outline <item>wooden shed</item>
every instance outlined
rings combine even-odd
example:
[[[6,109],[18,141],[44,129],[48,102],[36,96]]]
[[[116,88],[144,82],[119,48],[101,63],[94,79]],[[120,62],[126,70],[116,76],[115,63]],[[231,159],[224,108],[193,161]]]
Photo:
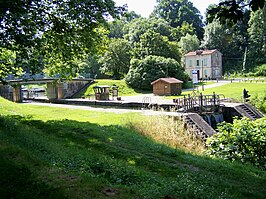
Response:
[[[151,83],[151,84],[153,87],[153,94],[158,95],[180,95],[182,91],[182,83],[184,82],[175,78],[159,78]]]

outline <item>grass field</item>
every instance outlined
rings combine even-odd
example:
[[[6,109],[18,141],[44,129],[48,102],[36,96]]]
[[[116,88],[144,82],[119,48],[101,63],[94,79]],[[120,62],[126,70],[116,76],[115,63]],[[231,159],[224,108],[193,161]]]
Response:
[[[136,113],[120,114],[69,109],[33,106],[25,104],[15,104],[0,98],[0,198],[141,198],[266,198],[266,173],[251,166],[209,158],[202,155],[197,155],[159,143],[130,128],[129,122],[143,121],[143,116]]]
[[[93,84],[85,91],[84,96],[94,95],[93,87],[99,85],[107,85],[111,87],[115,85],[116,86],[118,86],[119,91],[119,95],[122,96],[127,96],[139,94],[146,93],[149,91],[143,91],[135,89],[128,87],[125,81],[123,80],[116,80],[102,79],[98,79],[100,80],[95,80],[95,84]]]
[[[258,96],[258,97],[263,96],[266,92],[266,83],[239,83],[233,82],[235,83],[231,83],[217,87],[212,88],[208,88],[203,91],[201,90],[198,92],[202,92],[203,95],[213,94],[214,91],[217,94],[221,94],[225,96],[225,98],[230,98],[235,99],[239,101],[242,101],[243,99],[243,90],[244,88],[249,91],[249,93],[251,96],[251,98]],[[185,95],[192,94],[192,91],[186,91],[181,93],[183,94],[180,96],[170,96],[166,98],[173,98],[182,97]]]

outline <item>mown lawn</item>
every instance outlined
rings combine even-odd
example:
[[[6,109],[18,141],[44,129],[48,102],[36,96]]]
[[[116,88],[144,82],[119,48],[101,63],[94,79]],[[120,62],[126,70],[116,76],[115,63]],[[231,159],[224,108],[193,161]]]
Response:
[[[33,106],[25,104],[15,104],[0,98],[0,198],[129,198],[266,198],[266,173],[249,165],[243,165],[236,163],[231,163],[221,160],[216,160],[203,156],[198,156],[160,144],[148,138],[129,128],[128,122],[134,120],[141,120],[143,116],[136,113],[120,114],[69,109]]]
[[[118,91],[120,96],[128,96],[140,94],[147,93],[149,93],[149,91],[143,91],[136,89],[130,88],[126,83],[124,80],[117,80],[103,79],[99,79],[100,80],[95,80],[95,83],[88,87],[84,94],[84,96],[94,95],[93,87],[95,86],[102,85],[107,85],[111,87],[115,85],[116,86],[118,87]]]
[[[239,101],[242,101],[243,99],[243,90],[244,88],[250,92],[248,93],[252,96],[249,98],[252,98],[256,96],[260,96],[259,97],[265,94],[266,92],[266,83],[247,83],[249,82],[244,83],[240,82],[242,83],[232,82],[234,83],[229,83],[225,85],[212,88],[205,88],[204,91],[200,90],[199,92],[200,92],[205,95],[212,94],[213,94],[214,91],[217,94],[221,94],[225,96],[225,98],[230,98],[235,99]],[[182,92],[182,96],[171,96],[166,98],[175,98],[182,97],[185,95],[192,94],[192,91],[184,91],[186,92]]]

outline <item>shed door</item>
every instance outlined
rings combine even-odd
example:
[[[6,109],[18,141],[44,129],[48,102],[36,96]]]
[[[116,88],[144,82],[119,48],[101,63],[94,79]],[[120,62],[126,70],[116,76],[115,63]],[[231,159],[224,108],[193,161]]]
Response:
[[[168,84],[164,84],[164,94],[168,94],[169,86]]]

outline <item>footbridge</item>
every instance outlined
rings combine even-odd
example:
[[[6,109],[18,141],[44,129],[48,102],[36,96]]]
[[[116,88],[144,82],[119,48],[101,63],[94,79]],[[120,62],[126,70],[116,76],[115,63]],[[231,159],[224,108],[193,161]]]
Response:
[[[8,84],[4,85],[0,83],[0,95],[5,98],[15,102],[20,102],[23,100],[22,91],[22,85],[37,84],[46,84],[46,95],[49,100],[56,99],[64,99],[69,98],[81,90],[87,87],[93,83],[94,83],[94,80],[89,78],[87,79],[72,79],[72,80],[53,78],[42,78],[38,79],[26,79],[10,80],[6,82]]]

